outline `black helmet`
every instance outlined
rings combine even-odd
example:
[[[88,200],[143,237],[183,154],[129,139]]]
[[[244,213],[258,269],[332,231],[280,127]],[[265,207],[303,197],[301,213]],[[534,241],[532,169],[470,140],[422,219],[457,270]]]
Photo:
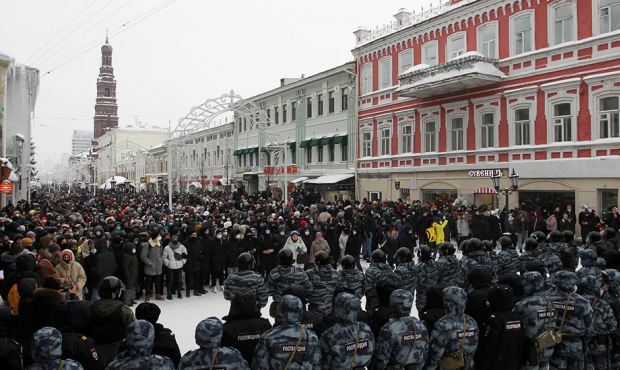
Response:
[[[534,250],[538,248],[538,242],[536,239],[532,238],[527,238],[524,243],[524,247],[526,251],[530,251]]]
[[[508,249],[513,247],[513,243],[512,239],[508,236],[501,236],[498,241],[502,249]]]
[[[616,231],[612,228],[608,227],[609,228],[605,228],[601,233],[600,232],[602,240],[611,240],[615,239],[616,235]]]
[[[570,230],[566,230],[562,232],[564,240],[564,242],[568,243],[572,243],[574,240],[574,233]]]
[[[453,243],[445,242],[439,245],[439,252],[443,255],[454,255],[456,251],[455,247],[451,244]]]
[[[282,295],[291,295],[295,296],[301,300],[303,304],[305,304],[307,300],[308,296],[308,293],[305,287],[301,285],[297,284],[292,284],[283,289]]]
[[[386,255],[384,251],[380,249],[375,249],[371,254],[371,261],[375,263],[385,263],[386,261]]]
[[[239,255],[237,259],[238,266],[240,270],[250,270],[253,268],[254,264],[254,258],[251,253],[245,252]]]
[[[293,260],[293,254],[291,250],[287,249],[282,249],[278,254],[278,258],[281,265],[292,265],[294,261]]]
[[[467,244],[468,250],[469,252],[482,251],[483,248],[481,240],[477,238],[472,238],[470,239],[469,239]]]
[[[405,247],[400,247],[396,252],[394,256],[394,261],[398,264],[402,263],[411,262],[413,259],[413,254],[411,250],[409,248]]]
[[[98,293],[101,298],[108,299],[120,299],[125,289],[125,287],[122,281],[116,277],[112,276],[108,276],[101,281],[98,287]]]
[[[431,259],[432,257],[432,252],[431,248],[425,245],[424,245],[419,248],[418,256],[420,260],[426,261]]]
[[[563,238],[562,234],[561,232],[557,230],[554,230],[550,232],[548,236],[550,242],[561,242]]]
[[[587,234],[586,243],[590,245],[597,243],[600,241],[601,241],[601,235],[599,232],[593,231]]]
[[[330,262],[330,258],[329,254],[325,251],[320,251],[315,255],[315,259],[316,265],[320,266],[329,265]]]
[[[532,233],[531,237],[537,240],[538,243],[545,241],[546,237],[544,233],[545,232],[539,231],[534,231],[536,232]]]
[[[355,267],[355,260],[353,256],[349,255],[346,255],[342,258],[341,263],[343,269],[350,269]]]
[[[494,241],[488,240],[484,240],[481,242],[482,248],[482,250],[489,252],[493,251],[495,247],[495,243],[492,242]]]
[[[463,253],[464,255],[468,255],[469,253],[469,239],[465,239],[467,240],[463,240],[460,245],[459,248]]]

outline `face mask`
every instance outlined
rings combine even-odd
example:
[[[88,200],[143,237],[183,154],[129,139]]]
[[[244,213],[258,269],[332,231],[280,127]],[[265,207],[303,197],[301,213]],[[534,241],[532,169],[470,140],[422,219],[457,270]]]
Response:
[[[358,233],[355,231],[353,231],[352,234],[355,235]]]
[[[71,259],[64,259],[62,260],[66,263],[70,263]]]
[[[270,230],[266,230],[265,233],[266,235],[270,235],[271,233],[271,231]]]
[[[91,254],[93,254],[93,255],[97,253],[97,251],[94,247],[92,250],[91,248]]]
[[[229,233],[225,232],[223,234],[224,237],[228,236],[228,234]]]
[[[310,224],[314,224],[316,222],[314,220],[310,220]]]
[[[160,241],[162,239],[161,235],[158,235],[156,239],[156,240]]]
[[[309,231],[305,231],[305,235],[307,236],[311,234],[310,233]]]
[[[136,253],[136,249],[134,247],[131,252],[134,254]]]
[[[222,234],[217,234],[216,237],[217,239],[221,239],[222,238]]]
[[[282,230],[280,233],[281,236],[284,236],[285,234],[284,230],[283,232]]]
[[[240,239],[241,237],[240,233],[239,235],[238,233],[235,237],[236,239]]]

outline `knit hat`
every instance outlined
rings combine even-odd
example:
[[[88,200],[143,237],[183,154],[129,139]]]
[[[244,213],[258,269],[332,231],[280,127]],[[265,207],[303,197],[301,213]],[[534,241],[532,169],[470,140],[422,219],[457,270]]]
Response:
[[[136,319],[141,320],[145,320],[151,323],[151,324],[155,324],[158,320],[159,316],[161,312],[160,308],[155,304],[150,302],[144,302],[139,304],[136,308],[135,313]]]
[[[40,277],[40,281],[44,281],[49,277],[55,277],[56,275],[56,271],[54,267],[50,261],[46,259],[41,259],[38,263],[36,267],[36,271],[39,275]]]
[[[21,241],[21,246],[25,248],[28,248],[32,246],[33,244],[33,240],[29,238],[22,238]]]
[[[48,248],[48,250],[51,254],[52,253],[60,252],[61,250],[60,246],[58,244],[51,242]]]

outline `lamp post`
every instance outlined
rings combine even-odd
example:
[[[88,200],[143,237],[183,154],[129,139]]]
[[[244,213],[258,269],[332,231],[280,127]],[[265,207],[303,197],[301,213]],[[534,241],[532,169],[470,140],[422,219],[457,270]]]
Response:
[[[509,198],[510,194],[518,190],[518,181],[519,175],[515,171],[513,167],[512,173],[508,176],[511,183],[511,187],[505,188],[502,189],[500,185],[501,178],[501,174],[496,174],[491,177],[493,184],[494,188],[499,196],[500,192],[504,195],[505,199],[505,207],[504,209],[506,213],[505,216],[505,228],[507,228],[508,218],[509,202]]]
[[[114,177],[112,177],[112,179],[110,181],[111,186],[111,190],[114,191],[115,189],[115,187],[116,181]]]

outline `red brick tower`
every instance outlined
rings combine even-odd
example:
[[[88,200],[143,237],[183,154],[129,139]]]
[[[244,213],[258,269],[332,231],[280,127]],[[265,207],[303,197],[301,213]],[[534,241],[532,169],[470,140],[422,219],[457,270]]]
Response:
[[[118,108],[116,100],[116,81],[114,77],[112,63],[112,52],[113,50],[106,36],[106,43],[101,47],[102,59],[102,63],[97,81],[97,95],[95,108],[94,125],[94,138],[98,138],[107,132],[111,128],[118,127],[118,116],[117,114]]]

